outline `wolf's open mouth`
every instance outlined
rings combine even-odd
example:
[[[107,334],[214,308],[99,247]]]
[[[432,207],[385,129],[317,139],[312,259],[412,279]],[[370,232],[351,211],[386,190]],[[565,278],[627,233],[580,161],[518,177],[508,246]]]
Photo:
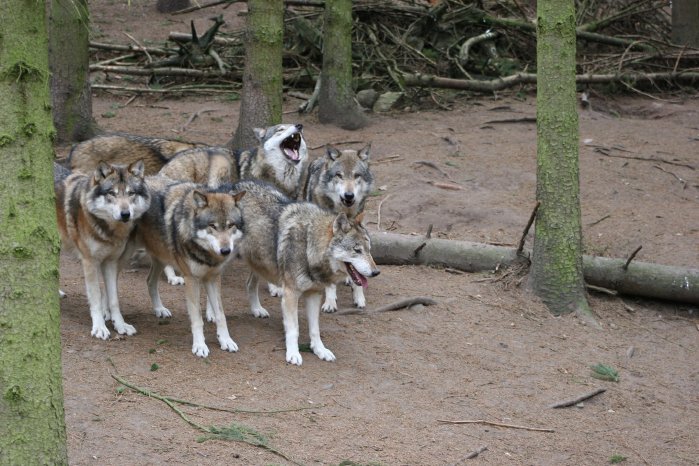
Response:
[[[347,207],[351,207],[355,202],[355,199],[348,200],[344,197],[341,197],[341,201],[343,205]]]
[[[367,278],[357,271],[349,262],[345,262],[346,268],[348,273],[352,280],[356,285],[361,286],[366,289],[368,286],[368,282]]]
[[[298,132],[284,139],[280,145],[280,147],[287,158],[294,163],[298,163],[300,160],[300,154],[299,152],[301,144],[301,134]]]

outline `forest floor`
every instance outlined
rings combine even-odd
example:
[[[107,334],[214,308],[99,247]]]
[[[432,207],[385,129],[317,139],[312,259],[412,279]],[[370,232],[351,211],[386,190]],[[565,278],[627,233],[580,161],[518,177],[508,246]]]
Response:
[[[438,305],[382,314],[320,316],[324,342],[338,358],[330,364],[306,353],[301,368],[285,364],[282,322],[277,299],[265,296],[262,303],[273,312],[271,319],[259,320],[248,313],[244,288],[245,266],[235,262],[224,274],[223,300],[231,334],[241,351],[229,354],[219,350],[212,324],[204,328],[211,353],[207,360],[193,357],[183,289],[161,283],[161,292],[174,317],[164,323],[152,315],[145,285],[147,268],[130,270],[120,276],[120,298],[126,321],[138,328],[135,336],[104,341],[90,337],[91,327],[80,264],[75,258],[62,256],[60,285],[69,296],[61,302],[65,407],[71,465],[176,464],[371,464],[394,465],[498,464],[606,464],[626,457],[626,464],[699,465],[699,310],[697,306],[594,294],[588,297],[601,328],[594,329],[572,316],[554,317],[522,287],[494,280],[493,273],[469,274],[421,266],[384,266],[366,291],[369,310],[409,296],[431,296]],[[325,143],[357,148],[372,142],[372,167],[381,193],[368,201],[368,228],[423,235],[431,224],[437,237],[516,246],[534,204],[536,160],[535,100],[532,93],[512,93],[486,97],[439,94],[451,111],[414,106],[390,114],[370,114],[371,125],[361,131],[347,132],[293,112],[299,101],[286,100],[284,121],[301,123],[313,156],[319,156]],[[594,94],[593,110],[580,113],[580,158],[584,243],[587,254],[626,258],[637,246],[644,246],[636,260],[688,267],[699,266],[699,100],[697,96],[633,97],[615,98]],[[227,142],[237,125],[239,103],[223,96],[159,99],[97,92],[93,99],[94,114],[102,129],[219,144]],[[203,23],[212,10],[170,18],[153,12],[151,4],[102,0],[89,3],[98,40],[125,43],[124,31],[141,40],[163,40],[169,30],[187,31],[190,17]],[[198,426],[243,427],[263,435],[268,446],[281,452],[223,439],[208,439],[163,402],[122,386],[112,375],[156,393],[199,404],[177,407]],[[607,391],[570,409],[551,409],[549,405],[599,388]],[[618,383],[594,379],[590,367],[601,362],[619,370]],[[339,306],[351,307],[350,290],[339,286]],[[231,24],[244,3],[222,11]],[[215,411],[205,405],[259,413]],[[459,190],[440,189],[440,182],[459,185]],[[443,420],[499,422],[454,424]],[[485,447],[476,459],[466,460],[467,455]],[[203,110],[199,117],[181,130],[192,115]],[[307,337],[302,316],[302,342]]]

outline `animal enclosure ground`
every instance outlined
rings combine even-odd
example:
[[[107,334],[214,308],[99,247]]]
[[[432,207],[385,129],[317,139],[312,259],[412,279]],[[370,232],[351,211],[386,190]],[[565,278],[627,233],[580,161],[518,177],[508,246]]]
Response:
[[[627,458],[627,464],[696,464],[699,460],[699,361],[698,307],[592,294],[590,300],[602,329],[589,328],[573,317],[556,318],[512,280],[495,281],[492,273],[469,274],[429,267],[385,266],[366,291],[369,310],[409,296],[430,296],[438,305],[378,314],[321,316],[322,339],[338,360],[329,364],[306,352],[301,368],[284,363],[284,339],[278,299],[264,296],[263,303],[273,315],[264,321],[250,316],[243,285],[248,271],[237,262],[224,275],[223,300],[231,335],[241,348],[237,354],[218,350],[213,324],[204,327],[211,354],[206,360],[193,357],[183,289],[160,283],[164,302],[174,313],[169,321],[159,321],[151,312],[145,284],[147,268],[130,270],[120,276],[120,298],[125,319],[137,328],[136,336],[101,341],[89,336],[91,327],[80,263],[63,255],[60,283],[69,296],[61,302],[65,401],[70,464],[292,464],[262,448],[219,439],[197,442],[202,435],[162,402],[121,387],[110,374],[163,395],[204,405],[257,411],[291,410],[272,414],[230,413],[193,406],[178,406],[193,421],[204,426],[244,425],[266,436],[269,444],[297,463],[336,465],[346,460],[361,464],[463,464],[470,453],[487,446],[472,462],[486,464],[607,464],[615,454]],[[285,122],[302,122],[312,156],[321,155],[325,143],[356,147],[372,142],[372,166],[380,191],[368,203],[368,228],[423,235],[431,223],[436,236],[516,246],[535,201],[535,98],[526,92],[523,97],[456,97],[451,111],[417,109],[371,116],[371,126],[353,133],[318,123],[316,117],[285,113]],[[612,100],[597,96],[592,111],[580,112],[582,215],[586,253],[624,258],[642,244],[637,260],[689,267],[699,266],[699,98],[674,95],[663,100],[628,98]],[[238,104],[219,96],[172,99],[101,93],[94,96],[94,114],[103,129],[221,144],[226,142],[237,125]],[[161,40],[169,30],[187,31],[189,18],[204,22],[211,12],[170,18],[151,11],[152,4],[100,1],[90,5],[102,41],[127,42],[122,30],[141,40]],[[615,383],[594,378],[589,367],[600,362],[618,369],[621,379]],[[550,409],[551,404],[598,389],[607,390],[577,407]],[[537,431],[483,424],[449,424],[440,421],[478,420],[554,431]],[[343,308],[351,306],[350,288],[338,287],[338,304]],[[291,112],[300,102],[288,98],[284,108]],[[224,13],[234,22],[235,5]],[[181,130],[192,115],[203,110],[198,117]],[[302,342],[308,338],[302,317]]]

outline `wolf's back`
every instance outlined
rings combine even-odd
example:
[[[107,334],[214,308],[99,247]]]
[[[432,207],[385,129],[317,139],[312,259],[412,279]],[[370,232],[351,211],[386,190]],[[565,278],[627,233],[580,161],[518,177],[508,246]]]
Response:
[[[100,161],[112,164],[119,164],[128,165],[139,160],[144,161],[146,175],[154,175],[178,152],[200,146],[201,144],[141,136],[123,133],[113,133],[98,136],[73,146],[68,157],[68,164],[71,170],[85,173],[89,173],[96,169]]]

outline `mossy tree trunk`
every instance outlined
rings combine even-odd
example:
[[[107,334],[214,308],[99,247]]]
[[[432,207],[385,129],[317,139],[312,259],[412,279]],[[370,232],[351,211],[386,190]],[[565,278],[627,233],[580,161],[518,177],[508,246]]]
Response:
[[[50,0],[46,2],[49,18],[48,24],[49,34],[49,64],[51,72],[51,91],[54,123],[56,130],[56,139],[60,142],[80,141],[94,136],[97,127],[92,117],[91,89],[89,79],[89,14],[86,0]]]
[[[20,0],[3,0],[0,5],[0,155],[4,171],[0,181],[0,269],[3,275],[0,290],[0,464],[67,464],[66,439],[63,404],[58,292],[58,260],[59,248],[53,192],[53,130],[49,89],[48,49],[44,2]]]
[[[576,42],[574,0],[538,0],[537,8],[537,198],[541,203],[537,213],[530,282],[535,293],[540,296],[554,314],[573,312],[589,315],[583,275],[578,150],[578,117],[576,107],[575,69],[576,63]]]
[[[231,144],[234,149],[243,149],[256,146],[258,141],[253,132],[254,127],[265,127],[281,123],[282,115],[282,68],[283,4],[282,0],[249,0],[245,41],[246,53],[242,96],[238,126]]]
[[[696,0],[672,0],[672,38],[673,42],[693,47],[699,47],[699,2]]]
[[[354,130],[366,126],[368,121],[356,102],[352,81],[352,46],[351,42],[352,22],[352,0],[333,0],[325,3],[323,31],[323,60],[319,98],[319,119],[321,123],[331,123],[345,129]]]

